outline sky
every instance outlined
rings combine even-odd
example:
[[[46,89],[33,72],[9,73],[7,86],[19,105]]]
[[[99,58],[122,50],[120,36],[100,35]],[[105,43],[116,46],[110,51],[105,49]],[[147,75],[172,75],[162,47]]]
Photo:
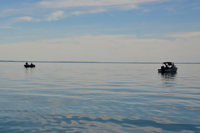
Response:
[[[0,60],[35,61],[82,61],[117,62],[162,62],[166,61],[181,62],[200,62],[200,0],[0,0]]]

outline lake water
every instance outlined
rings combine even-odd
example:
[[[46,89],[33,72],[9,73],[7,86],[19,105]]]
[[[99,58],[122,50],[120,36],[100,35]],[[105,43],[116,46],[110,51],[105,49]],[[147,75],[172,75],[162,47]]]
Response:
[[[28,133],[32,132],[41,133],[62,133],[66,132],[73,133],[129,133],[152,132],[156,133],[183,132],[200,132],[200,64],[177,64],[178,70],[177,74],[161,74],[156,71],[162,64],[137,64],[93,63],[35,63],[37,68],[24,68],[22,62],[0,62],[0,133]]]

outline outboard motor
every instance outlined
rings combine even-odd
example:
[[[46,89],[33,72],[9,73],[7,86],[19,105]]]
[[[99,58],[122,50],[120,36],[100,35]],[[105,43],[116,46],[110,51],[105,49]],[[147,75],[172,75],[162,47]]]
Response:
[[[161,73],[164,73],[165,71],[165,67],[163,66],[161,66]]]

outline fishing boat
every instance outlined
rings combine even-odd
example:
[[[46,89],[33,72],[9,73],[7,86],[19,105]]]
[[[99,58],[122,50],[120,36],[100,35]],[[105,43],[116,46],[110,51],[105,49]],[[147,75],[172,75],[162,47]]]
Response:
[[[31,63],[32,64],[28,64],[27,61],[24,66],[26,68],[30,68],[28,67],[32,68],[36,66],[35,65]]]
[[[161,69],[158,69],[158,72],[161,73],[166,73],[173,72],[177,72],[178,68],[175,66],[173,62],[164,62],[162,63],[166,66],[161,66]]]

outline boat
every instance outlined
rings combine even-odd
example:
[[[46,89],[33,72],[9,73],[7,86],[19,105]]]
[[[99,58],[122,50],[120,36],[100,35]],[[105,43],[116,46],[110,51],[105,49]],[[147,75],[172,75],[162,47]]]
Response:
[[[26,68],[30,68],[28,67],[32,68],[36,66],[35,65],[31,63],[30,66],[27,62],[24,66]]]
[[[177,72],[178,68],[175,66],[173,62],[164,62],[162,63],[166,66],[161,66],[161,69],[158,69],[158,72],[161,73],[166,73]]]

